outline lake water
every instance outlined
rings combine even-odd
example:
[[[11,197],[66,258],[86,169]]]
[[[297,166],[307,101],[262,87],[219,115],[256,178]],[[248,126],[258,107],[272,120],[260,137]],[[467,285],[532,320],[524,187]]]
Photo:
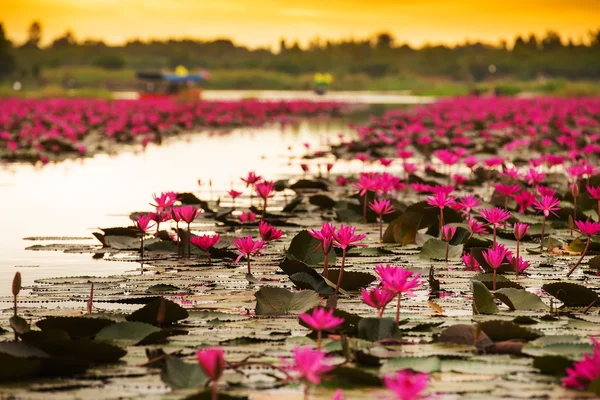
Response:
[[[339,141],[338,133],[344,133],[349,140],[354,134],[347,127],[347,120],[329,120],[303,121],[296,125],[236,129],[230,132],[196,132],[170,138],[161,145],[149,145],[145,150],[128,148],[115,155],[100,154],[91,158],[65,161],[38,167],[27,164],[4,164],[0,166],[0,188],[4,203],[3,229],[0,235],[0,296],[8,296],[13,275],[17,270],[22,273],[24,285],[31,285],[35,279],[53,277],[91,275],[99,276],[123,273],[134,268],[131,263],[95,260],[88,254],[66,254],[58,252],[24,250],[31,245],[56,243],[56,240],[23,240],[28,237],[80,237],[70,243],[99,244],[91,233],[100,227],[124,226],[130,224],[129,213],[141,210],[150,210],[151,194],[163,191],[192,191],[205,200],[232,188],[240,190],[243,184],[239,178],[252,169],[269,179],[276,179],[288,175],[298,176],[301,171],[298,160],[289,161],[308,152],[303,143],[309,143],[311,152],[326,144],[326,140]],[[213,184],[211,192],[208,183],[210,179]]]

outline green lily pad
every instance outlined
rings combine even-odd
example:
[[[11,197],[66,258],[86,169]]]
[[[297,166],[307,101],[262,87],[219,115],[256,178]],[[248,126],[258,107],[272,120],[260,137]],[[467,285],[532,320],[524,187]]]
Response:
[[[204,386],[209,380],[197,363],[191,364],[183,361],[177,357],[169,355],[165,357],[165,361],[161,373],[161,378],[163,382],[170,386],[173,390],[195,388]]]
[[[568,307],[586,307],[595,302],[597,303],[598,295],[595,291],[585,286],[569,282],[556,282],[556,283],[543,284],[542,289],[562,302]]]
[[[287,258],[300,261],[310,266],[323,265],[324,260],[324,256],[321,250],[322,249],[316,250],[321,242],[313,238],[306,230],[302,230],[293,238],[288,249],[287,249],[286,254]],[[331,266],[335,265],[336,257],[333,248],[329,253],[328,263]]]
[[[428,373],[439,372],[441,371],[441,359],[436,356],[431,356],[429,357],[399,357],[388,360],[383,366],[381,370],[382,373],[388,373],[408,369],[418,372],[424,372]]]
[[[537,295],[526,291],[512,288],[505,288],[495,291],[494,296],[499,299],[512,310],[547,310],[548,308]]]
[[[394,319],[388,318],[363,318],[359,321],[358,328],[358,338],[374,342],[384,339],[393,338],[399,333],[398,325]]]
[[[543,336],[543,333],[539,331],[523,327],[512,322],[513,321],[495,320],[490,321],[480,322],[478,325],[482,331],[486,333],[489,338],[496,342],[512,340],[521,340],[530,341]]]
[[[187,311],[177,304],[169,300],[159,297],[144,306],[140,309],[127,316],[125,320],[132,322],[141,322],[154,325],[167,325],[175,323],[180,320],[186,319],[189,315]]]
[[[256,307],[256,315],[273,315],[296,314],[304,312],[318,305],[320,301],[318,294],[314,291],[310,290],[306,290],[299,292],[292,292],[284,288],[268,287],[263,287],[254,294],[257,300]]]
[[[419,258],[438,260],[445,260],[446,248],[446,242],[438,239],[429,239],[422,247],[421,251],[419,254]],[[448,260],[457,260],[461,257],[463,250],[463,245],[455,245],[457,246],[450,245],[448,251]]]
[[[74,317],[49,317],[36,323],[37,327],[44,331],[49,330],[61,330],[67,332],[67,333],[71,339],[90,338],[104,328],[114,323],[114,321],[108,319],[100,318]]]
[[[350,291],[356,291],[362,288],[366,287],[377,279],[374,275],[363,272],[350,271],[344,270],[340,287],[345,290]],[[329,270],[328,279],[332,282],[337,282],[339,275],[339,269],[335,268]]]
[[[161,329],[149,324],[138,322],[122,322],[109,325],[96,334],[95,340],[98,341],[111,343],[122,346],[129,346],[131,345],[156,343],[165,338],[165,335],[158,335],[163,332]]]
[[[497,305],[495,304],[494,297],[488,289],[482,282],[475,280],[471,281],[473,294],[473,309],[477,311],[480,314],[495,314],[499,312]]]

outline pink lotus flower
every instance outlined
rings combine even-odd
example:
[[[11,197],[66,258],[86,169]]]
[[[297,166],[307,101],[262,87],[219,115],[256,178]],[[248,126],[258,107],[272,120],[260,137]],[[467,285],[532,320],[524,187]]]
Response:
[[[271,181],[265,181],[255,184],[255,189],[256,193],[259,197],[263,199],[263,219],[266,214],[267,206],[267,202],[269,198],[273,197],[275,192],[274,188],[275,182]]]
[[[464,253],[461,258],[467,268],[467,270],[474,271],[478,271],[480,270],[480,266],[476,259],[469,253]]]
[[[344,319],[333,316],[334,310],[332,309],[327,310],[319,307],[312,310],[312,314],[306,313],[299,314],[299,318],[311,328],[317,331],[317,348],[320,349],[321,345],[322,331],[327,330],[331,330],[344,323]]]
[[[276,240],[282,237],[284,233],[282,230],[278,229],[264,221],[259,221],[259,232],[262,239],[266,242],[273,241],[271,240]]]
[[[152,218],[150,216],[141,214],[136,221],[134,221],[136,227],[139,231],[143,233],[147,233],[150,229],[154,227]]]
[[[348,185],[350,183],[348,179],[342,176],[338,176],[336,179],[337,184],[343,187]]]
[[[469,238],[473,236],[475,234],[488,234],[488,231],[485,229],[483,224],[473,218],[467,222],[467,224],[468,228],[471,233]]]
[[[207,348],[205,349],[198,349],[196,352],[197,359],[200,366],[203,371],[207,376],[210,380],[214,382],[219,380],[223,373],[226,367],[224,355],[224,352],[222,348]]]
[[[165,222],[171,220],[171,215],[170,213],[166,211],[161,211],[163,212],[155,212],[157,213],[151,212],[146,215],[156,223],[156,234],[158,237],[158,233],[160,230],[160,224],[161,222]]]
[[[534,201],[536,198],[536,196],[530,192],[526,191],[521,191],[521,192],[515,195],[514,198],[515,202],[520,206],[518,213],[525,213],[528,208],[532,206]]]
[[[382,165],[386,167],[390,165],[394,161],[391,159],[379,158],[378,160]]]
[[[241,180],[246,183],[246,187],[252,186],[254,185],[262,179],[262,177],[258,175],[254,174],[256,173],[252,171],[250,171],[247,176],[246,178],[242,177]]]
[[[555,190],[544,186],[538,185],[536,187],[537,192],[542,196],[547,196],[551,197],[555,195],[556,193],[556,191]]]
[[[343,391],[342,389],[338,389],[334,394],[334,395],[331,400],[346,400],[346,399],[343,395]]]
[[[333,236],[335,232],[335,226],[330,223],[323,223],[321,229],[322,230],[309,229],[308,232],[313,238],[321,242],[315,250],[316,251],[321,247],[324,257],[324,266],[323,275],[326,279],[328,276],[328,263],[329,253],[333,245]]]
[[[526,172],[525,179],[526,179],[528,184],[532,186],[540,184],[543,182],[546,176],[544,173],[539,172],[533,168],[530,168],[527,173]]]
[[[567,377],[562,378],[562,383],[563,387],[575,389],[581,389],[586,390],[591,382],[595,381],[600,375],[600,343],[595,338],[590,336],[593,343],[593,354],[585,354],[583,359],[574,363],[572,367],[567,369]]]
[[[514,223],[513,228],[513,232],[515,237],[517,241],[519,241],[528,233],[530,226],[530,225],[522,223]]]
[[[599,216],[600,214],[600,186],[596,187],[588,185],[586,185],[586,188],[591,197],[597,200],[598,204],[598,210],[597,208],[598,214]]]
[[[255,221],[256,219],[256,214],[251,211],[249,211],[245,213],[241,213],[239,216],[240,222],[245,223],[251,223]]]
[[[501,226],[511,215],[509,211],[497,207],[493,207],[489,209],[484,209],[480,211],[480,216],[488,222],[493,228],[493,242],[496,243],[496,233],[497,227]]]
[[[542,196],[541,200],[535,199],[533,205],[538,211],[542,211],[544,215],[541,234],[541,249],[543,252],[545,226],[547,218],[551,213],[555,215],[554,211],[561,209],[557,206],[561,203],[559,200],[553,197],[549,196]]]
[[[235,202],[236,198],[243,194],[242,193],[242,192],[237,191],[232,189],[226,192],[232,197],[232,208],[236,209],[235,208]]]
[[[352,245],[355,246],[366,246],[357,243],[366,237],[366,234],[355,234],[356,230],[356,227],[348,226],[344,226],[344,224],[341,224],[339,229],[332,234],[334,246],[342,248],[342,259],[338,279],[336,286],[335,293],[337,294],[341,285],[344,268],[345,264],[346,254],[348,247]]]
[[[190,244],[191,235],[190,224],[204,211],[198,207],[187,205],[189,206],[183,206],[176,209],[175,210],[181,220],[187,223],[188,248],[188,257],[192,256],[191,255],[191,242]]]
[[[308,346],[304,347],[295,347],[293,350],[293,364],[283,360],[282,362],[285,369],[290,370],[300,379],[307,383],[320,384],[321,380],[321,375],[333,370],[334,366],[329,364],[330,360],[323,351],[315,350]]]
[[[261,250],[262,250],[266,247],[266,243],[261,240],[254,241],[250,235],[246,237],[240,237],[233,239],[232,244],[239,250],[240,254],[235,261],[235,265],[239,262],[242,256],[246,256],[248,269],[248,274],[251,274],[250,261],[250,256],[253,255],[261,254]]]
[[[372,307],[378,310],[378,317],[381,318],[384,312],[386,306],[396,297],[396,293],[390,291],[378,286],[373,288],[368,291],[363,288],[361,291],[361,295],[363,302]]]
[[[441,191],[437,191],[433,196],[426,197],[425,200],[428,204],[434,207],[439,207],[440,211],[439,225],[440,227],[444,225],[443,209],[448,206],[452,206],[455,202],[455,198]],[[440,238],[441,236],[441,228],[440,230]]]
[[[427,373],[414,373],[409,370],[401,370],[396,372],[396,376],[388,376],[384,377],[384,384],[388,390],[394,393],[398,400],[416,400],[420,399],[423,391],[427,389],[429,377]]]
[[[201,236],[195,236],[190,239],[191,244],[192,244],[199,248],[205,252],[210,262],[211,260],[210,252],[210,248],[220,241],[220,235],[218,234],[211,236],[205,234]]]
[[[508,252],[506,257],[515,270],[517,278],[519,273],[526,270],[530,265],[531,264],[527,261],[522,258],[524,257],[513,257],[511,253],[509,252]]]
[[[444,241],[448,242],[453,238],[455,234],[457,229],[455,226],[445,225],[442,228],[442,237]]]
[[[379,187],[378,182],[378,175],[371,173],[361,173],[358,181],[353,184],[356,189],[359,190],[359,195],[364,196],[363,201],[363,223],[366,223],[367,199],[367,195],[368,191],[377,191]]]
[[[600,222],[580,221],[575,221],[576,229],[579,232],[583,235],[587,236],[586,244],[581,256],[578,260],[576,264],[571,268],[567,274],[568,278],[581,262],[585,256],[589,248],[591,241],[592,237],[600,234]]]
[[[379,215],[379,231],[380,241],[382,241],[382,219],[384,214],[389,214],[395,211],[394,207],[390,204],[390,200],[386,199],[380,200],[375,200],[369,204],[369,208]]]
[[[172,207],[177,200],[177,193],[173,192],[163,192],[158,197],[155,193],[152,196],[154,200],[154,204],[151,203],[149,204],[157,208],[157,212],[161,212],[166,209]]]
[[[507,255],[507,249],[501,245],[495,244],[493,247],[482,253],[483,257],[493,270],[493,290],[496,290],[496,280],[497,270],[504,262],[504,260]]]
[[[420,272],[416,274],[413,272],[400,267],[388,265],[375,265],[375,271],[379,276],[385,290],[387,290],[397,295],[398,297],[396,316],[396,322],[399,322],[401,299],[402,293],[412,294],[412,289],[424,284],[418,280],[421,276]]]

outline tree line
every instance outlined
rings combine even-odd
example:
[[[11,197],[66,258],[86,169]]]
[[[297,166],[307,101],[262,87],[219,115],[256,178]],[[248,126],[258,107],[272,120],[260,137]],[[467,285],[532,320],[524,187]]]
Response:
[[[524,80],[546,77],[573,79],[600,79],[600,29],[590,33],[587,43],[576,43],[572,40],[563,38],[557,32],[549,31],[543,36],[517,36],[511,44],[507,40],[496,44],[468,41],[454,46],[442,45],[426,45],[416,48],[400,42],[389,33],[382,33],[370,38],[333,41],[315,38],[305,48],[282,39],[279,51],[264,48],[252,49],[238,45],[227,39],[207,41],[193,39],[133,40],[118,46],[112,46],[97,40],[79,40],[68,30],[45,46],[41,46],[43,31],[41,23],[36,21],[30,25],[26,41],[21,44],[12,43],[6,36],[0,22],[0,77],[38,76],[44,68],[92,66],[108,69],[134,68],[140,70],[169,69],[181,64],[191,69],[200,68],[224,70],[261,70],[276,71],[294,75],[326,71],[337,75],[361,73],[373,78],[398,75],[403,76],[445,77],[455,80],[480,82],[487,79],[506,77]]]

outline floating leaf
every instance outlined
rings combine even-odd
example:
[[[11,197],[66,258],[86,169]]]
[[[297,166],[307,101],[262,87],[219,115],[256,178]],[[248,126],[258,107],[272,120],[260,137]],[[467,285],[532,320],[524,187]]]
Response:
[[[566,369],[572,366],[573,361],[566,357],[557,355],[546,355],[544,356],[535,357],[533,364],[535,368],[539,369],[542,374],[562,376],[566,375]]]
[[[436,372],[440,372],[441,368],[441,361],[439,357],[435,356],[429,357],[399,357],[388,360],[382,368],[382,373],[394,372],[399,370],[410,369],[416,372],[424,372],[429,373]]]
[[[333,295],[335,291],[334,289],[335,285],[331,286],[326,282],[326,280],[315,271],[316,276],[305,272],[300,272],[290,275],[289,278],[294,284],[298,289],[308,289],[313,290],[318,293],[322,296],[328,296]]]
[[[438,239],[429,239],[423,246],[420,253],[419,252],[419,257],[427,259],[440,260],[445,260],[446,248],[446,242]],[[461,245],[454,246],[450,244],[448,251],[448,260],[455,260],[460,259],[463,251],[463,246]]]
[[[441,366],[441,372],[456,372],[466,374],[493,374],[495,375],[510,374],[517,372],[532,372],[532,368],[528,366],[512,364],[508,364],[499,362],[490,362],[475,360],[449,360],[443,360]]]
[[[493,268],[489,265],[483,256],[483,252],[485,252],[489,249],[485,248],[474,247],[476,248],[471,248],[470,252],[472,256],[476,259],[485,272],[493,272]],[[514,272],[513,266],[509,263],[508,259],[504,258],[503,263],[496,270],[498,274],[509,273]]]
[[[497,275],[496,280],[496,288],[499,289],[507,288],[524,289],[521,285],[515,282],[510,280],[502,275]],[[482,282],[489,290],[493,289],[493,273],[482,273],[484,274],[478,274],[470,279],[475,280]]]
[[[350,291],[356,291],[362,288],[366,287],[377,279],[374,275],[363,272],[350,271],[344,270],[342,277],[342,281],[340,287],[345,290]],[[337,282],[338,280],[340,270],[336,268],[329,270],[328,279],[333,282]]]
[[[179,287],[173,285],[167,284],[157,284],[149,287],[146,291],[149,293],[156,293],[175,292],[181,290]]]
[[[330,372],[328,374],[336,384],[347,384],[353,387],[378,387],[382,385],[381,379],[379,376],[358,368],[353,368],[345,366],[338,366]]]
[[[318,305],[320,300],[318,294],[311,290],[306,290],[299,292],[292,292],[284,288],[264,287],[254,294],[257,300],[256,307],[256,315],[273,315],[296,314],[304,312]]]
[[[553,343],[545,345],[541,345],[535,341],[527,344],[523,347],[522,352],[528,355],[537,357],[546,356],[562,356],[574,360],[579,360],[587,353],[592,353],[594,348],[590,343]]]
[[[495,291],[494,296],[499,299],[512,310],[547,310],[548,308],[537,295],[526,291],[512,288],[505,288]]]
[[[585,307],[597,301],[598,299],[598,294],[593,290],[585,286],[569,282],[555,282],[557,283],[543,284],[542,289],[562,302],[568,307]],[[600,304],[596,305],[600,306]]]
[[[322,265],[324,261],[324,256],[322,251],[317,249],[321,242],[313,238],[306,230],[302,230],[293,238],[286,252],[287,257],[294,260],[300,261],[310,266]],[[333,249],[329,253],[329,257],[328,261],[330,266],[335,265],[336,258]]]
[[[333,209],[336,203],[336,201],[330,197],[326,195],[321,194],[317,194],[310,197],[309,198],[310,205],[311,204],[315,205],[323,209]]]
[[[444,329],[440,334],[439,341],[442,343],[450,343],[462,345],[474,346],[480,349],[484,350],[492,347],[495,343],[486,335],[487,334],[476,327],[472,325],[462,324],[457,324]]]
[[[104,343],[94,341],[87,339],[81,339],[77,340],[54,340],[43,342],[38,344],[40,348],[51,355],[63,357],[64,356],[80,360],[96,363],[102,363],[115,362],[127,354],[127,352],[119,347]]]
[[[363,318],[359,321],[358,328],[358,338],[374,342],[384,339],[393,338],[399,332],[398,325],[394,319],[388,318]]]
[[[19,335],[19,336],[24,334],[30,331],[30,326],[28,322],[23,318],[17,315],[13,315],[9,320],[11,328],[14,330],[15,334]]]
[[[161,375],[161,379],[174,390],[194,388],[204,386],[209,380],[197,363],[190,364],[183,361],[177,357],[169,355],[165,357],[164,367],[162,368]]]
[[[138,322],[122,322],[109,325],[98,332],[95,338],[96,341],[107,342],[122,346],[127,346],[139,344],[143,341],[145,345],[149,343],[150,336],[154,336],[154,343],[165,337],[165,335],[156,335],[163,332],[161,329],[149,324]]]
[[[477,280],[471,281],[472,285],[473,297],[473,308],[480,314],[495,314],[499,312],[499,310],[494,301],[494,297],[485,285]]]
[[[189,315],[187,311],[177,304],[161,297],[155,299],[140,309],[127,316],[125,320],[135,322],[142,322],[154,325],[160,320],[161,324],[167,324],[167,325],[175,323],[180,320],[186,319]]]
[[[482,331],[486,333],[489,338],[496,342],[512,340],[521,340],[530,341],[543,336],[543,333],[538,331],[520,326],[511,321],[495,320],[490,321],[480,322],[478,325]]]
[[[105,327],[114,323],[114,321],[108,319],[102,318],[72,317],[49,317],[36,323],[37,327],[44,331],[49,330],[62,330],[66,332],[71,339],[88,338],[93,336]]]
[[[3,367],[0,370],[0,382],[10,382],[21,379],[29,378],[37,375],[41,369],[41,362],[39,359],[31,358],[23,358],[0,352],[0,363]]]

